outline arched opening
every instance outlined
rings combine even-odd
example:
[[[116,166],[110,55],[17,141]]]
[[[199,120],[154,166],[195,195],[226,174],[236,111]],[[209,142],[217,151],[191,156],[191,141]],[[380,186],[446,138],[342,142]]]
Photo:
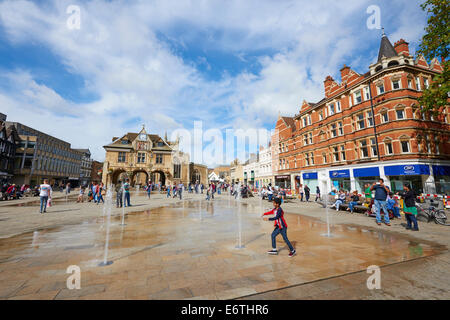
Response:
[[[149,179],[149,177],[148,173],[144,170],[136,170],[135,172],[134,170],[131,180],[131,185],[134,186],[138,185],[142,187],[142,186],[146,185]]]
[[[377,72],[383,69],[382,65],[381,65],[377,67],[376,67],[375,71]]]
[[[388,63],[388,67],[398,66],[399,64],[399,62],[395,60],[393,61],[392,61]]]
[[[114,171],[112,175],[112,184],[114,184],[114,185],[118,183],[118,181],[124,181],[128,176],[125,170],[121,169],[118,169]]]
[[[193,182],[194,184],[198,182],[199,184],[201,181],[201,175],[199,171],[197,170],[199,169],[194,169],[192,175],[191,180],[192,184]]]
[[[153,183],[157,184],[161,184],[161,186],[164,186],[166,183],[166,176],[164,172],[159,170],[151,173],[150,178]]]

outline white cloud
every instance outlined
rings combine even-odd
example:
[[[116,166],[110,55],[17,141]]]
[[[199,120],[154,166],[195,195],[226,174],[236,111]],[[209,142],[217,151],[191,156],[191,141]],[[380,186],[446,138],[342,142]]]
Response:
[[[10,118],[50,133],[69,141],[78,147],[90,147],[95,157],[102,160],[104,153],[101,146],[109,142],[113,136],[139,129],[130,125],[130,119],[138,119],[146,123],[149,131],[161,134],[181,126],[192,127],[194,119],[203,119],[205,129],[213,127],[255,128],[274,122],[280,110],[283,115],[292,115],[297,112],[302,100],[317,101],[323,97],[323,81],[326,75],[338,76],[340,67],[345,63],[353,63],[364,72],[375,57],[361,55],[374,47],[368,47],[368,38],[373,37],[379,44],[379,34],[366,30],[366,9],[372,1],[262,1],[258,0],[202,1],[183,0],[169,1],[117,1],[95,0],[81,3],[81,30],[69,30],[66,26],[66,9],[72,0],[40,2],[4,0],[0,2],[0,25],[5,30],[8,40],[15,45],[29,43],[46,47],[61,60],[69,72],[82,77],[86,84],[84,91],[99,97],[96,102],[78,103],[65,99],[53,89],[37,81],[37,77],[25,69],[2,75],[8,84],[7,89],[0,87],[0,98]],[[246,70],[232,77],[225,71],[221,80],[208,81],[197,68],[204,66],[210,70],[212,62],[206,57],[195,55],[193,64],[157,37],[159,33],[188,51],[193,44],[205,50],[218,50],[248,61],[247,53],[262,52],[257,59],[261,71]],[[400,37],[416,42],[421,33],[421,10],[417,4],[404,0],[403,14],[384,11],[383,21],[394,21],[395,25],[392,41]]]

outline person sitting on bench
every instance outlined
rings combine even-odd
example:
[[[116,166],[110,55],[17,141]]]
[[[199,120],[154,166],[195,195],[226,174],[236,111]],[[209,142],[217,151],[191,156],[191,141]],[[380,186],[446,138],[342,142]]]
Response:
[[[345,193],[342,189],[340,190],[339,191],[338,198],[335,203],[331,206],[336,208],[336,211],[339,211],[339,206],[344,203],[345,203],[346,195],[345,197]]]
[[[359,196],[357,191],[354,191],[352,197],[351,195],[351,200],[347,209],[346,210],[351,212],[353,214],[355,204],[356,205],[358,205],[359,200]]]

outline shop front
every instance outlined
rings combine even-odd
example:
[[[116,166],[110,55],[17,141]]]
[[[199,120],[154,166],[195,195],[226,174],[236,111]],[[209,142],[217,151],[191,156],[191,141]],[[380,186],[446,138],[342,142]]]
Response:
[[[437,194],[446,195],[450,195],[450,166],[434,165],[432,167],[435,183],[436,188],[436,192]]]
[[[386,166],[384,167],[385,175],[389,178],[390,182],[391,191],[395,192],[402,191],[404,183],[408,183],[413,190],[417,193],[422,193],[426,192],[424,188],[426,181],[430,175],[430,169],[429,165],[423,165],[418,164],[414,165],[402,165]]]
[[[307,185],[309,187],[310,191],[311,194],[315,194],[317,186],[319,186],[318,177],[318,173],[316,172],[311,172],[309,173],[303,173],[303,186]]]
[[[340,190],[341,189],[350,191],[351,187],[350,176],[350,171],[349,169],[346,169],[342,170],[332,170],[329,172],[329,176],[331,180],[331,183],[332,189]]]
[[[380,179],[380,175],[379,168],[377,167],[372,167],[368,168],[363,168],[353,169],[353,176],[355,179],[356,190],[360,193],[364,193],[365,187],[363,187],[367,184],[372,185],[375,181],[376,183]]]
[[[290,175],[277,175],[279,176],[275,176],[275,186],[286,189],[290,189],[291,187],[291,182]]]

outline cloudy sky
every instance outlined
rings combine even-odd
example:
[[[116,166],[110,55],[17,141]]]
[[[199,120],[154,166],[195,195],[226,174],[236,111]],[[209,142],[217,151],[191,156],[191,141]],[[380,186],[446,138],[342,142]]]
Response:
[[[195,121],[203,121],[203,129],[273,128],[279,113],[290,116],[296,114],[303,100],[315,102],[323,98],[323,81],[328,74],[339,80],[339,70],[345,63],[361,74],[368,71],[368,65],[376,60],[382,30],[367,28],[368,6],[377,5],[381,10],[381,23],[392,43],[402,38],[410,42],[410,50],[415,53],[426,23],[426,16],[419,6],[422,1],[409,0],[383,1],[344,0],[336,1],[190,0],[124,1],[114,0],[70,1],[62,0],[44,1],[0,0],[0,112],[6,113],[9,121],[17,121],[69,142],[76,148],[89,148],[97,160],[104,160],[103,145],[126,132],[137,132],[145,123],[147,131],[163,135],[179,128],[193,129]],[[80,30],[68,28],[67,21],[71,15],[66,12],[70,5],[80,6]]]

